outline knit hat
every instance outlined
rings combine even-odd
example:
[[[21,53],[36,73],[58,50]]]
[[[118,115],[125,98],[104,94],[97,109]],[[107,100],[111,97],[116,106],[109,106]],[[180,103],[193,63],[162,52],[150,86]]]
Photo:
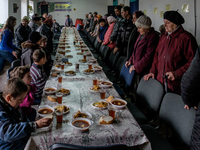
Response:
[[[185,21],[181,14],[177,11],[166,11],[163,16],[164,18],[165,19],[166,19],[179,26],[180,25],[184,23],[185,23]]]
[[[27,20],[28,23],[29,21],[29,17],[25,16],[21,19],[23,20]]]
[[[135,23],[136,27],[141,27],[147,29],[151,28],[152,21],[151,20],[148,16],[144,15],[143,15],[139,17]]]
[[[34,43],[37,43],[42,37],[42,35],[38,32],[34,31],[30,33],[29,36],[29,40]]]

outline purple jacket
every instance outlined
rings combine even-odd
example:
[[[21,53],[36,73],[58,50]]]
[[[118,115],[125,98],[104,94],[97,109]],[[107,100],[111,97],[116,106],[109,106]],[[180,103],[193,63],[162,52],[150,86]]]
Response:
[[[28,107],[29,108],[28,112],[23,112],[23,114],[29,114],[32,110],[31,105],[33,104],[34,100],[34,94],[36,91],[36,86],[35,85],[31,85],[31,88],[28,92],[23,102],[23,103],[20,104],[20,107]]]
[[[73,23],[73,20],[70,18],[69,17],[70,21],[70,26],[68,24],[68,19],[65,20],[65,26],[67,27],[72,27]]]

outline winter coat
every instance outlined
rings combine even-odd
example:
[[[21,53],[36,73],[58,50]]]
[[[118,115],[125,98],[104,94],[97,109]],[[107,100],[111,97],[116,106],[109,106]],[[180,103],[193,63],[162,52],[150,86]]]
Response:
[[[179,28],[170,34],[167,33],[161,37],[155,53],[153,63],[149,73],[151,73],[155,74],[156,79],[162,83],[163,84],[164,84],[164,80],[163,76],[168,72],[173,72],[175,76],[176,79],[174,81],[168,80],[167,83],[169,91],[179,94],[180,94],[180,83],[183,75],[186,71],[190,65],[191,62],[193,58],[197,48],[197,43],[195,38],[188,32],[184,30],[182,26],[179,27]]]
[[[18,48],[14,45],[13,44],[13,35],[11,34],[11,30],[10,32],[7,28],[2,34],[3,34],[2,37],[0,45],[0,50],[10,51],[8,52],[12,53],[13,49],[14,50]]]
[[[16,46],[19,48],[21,48],[21,44],[29,39],[29,35],[31,32],[31,28],[28,26],[26,27],[22,25],[22,24],[21,22],[15,31],[16,39]]]
[[[20,108],[19,107],[15,109],[5,102],[1,96],[0,103],[0,145],[0,149],[3,150],[21,150],[25,148],[27,141],[28,141],[31,134],[31,132],[36,128],[33,128],[33,123],[30,122],[27,118],[22,116],[22,113]]]
[[[134,24],[134,28],[131,33],[129,37],[127,48],[127,55],[128,61],[132,55],[134,48],[135,43],[139,35],[139,31],[138,33],[137,28]]]
[[[46,48],[49,53],[51,53],[53,50],[53,43],[52,39],[53,37],[53,33],[49,27],[48,28],[47,24],[42,24],[36,31],[41,33],[41,34],[46,36],[48,40],[47,41],[47,47]]]
[[[197,108],[195,122],[192,133],[191,140],[190,149],[193,150],[199,150],[200,148],[200,142],[199,144],[200,138],[200,132],[199,128],[200,118],[200,98],[199,100],[200,94],[199,90],[200,88],[200,49],[198,49],[195,56],[190,65],[190,66],[183,76],[181,82],[181,96],[184,103],[190,107],[192,107],[196,106]]]
[[[118,34],[116,42],[116,47],[118,47],[119,48],[122,55],[127,56],[127,47],[129,38],[131,33],[134,28],[133,21],[132,23],[132,18],[131,18],[127,20],[126,18],[124,19],[120,22],[118,33]]]
[[[68,24],[68,19],[65,20],[65,26],[67,27],[72,27],[73,25],[73,21],[70,17],[70,26]]]
[[[21,44],[22,48],[21,63],[22,66],[29,65],[31,68],[31,66],[33,62],[32,56],[34,51],[34,50],[39,49],[39,45],[35,44],[28,40]]]
[[[104,42],[103,40],[104,44],[104,45],[108,46],[112,51],[116,46],[115,42],[111,44],[109,40],[111,35],[113,31],[113,29],[115,25],[115,23],[111,23],[113,24],[110,24],[108,28],[104,37]]]
[[[60,27],[59,23],[55,22],[54,24],[53,22],[53,27],[54,33],[60,32]]]
[[[151,28],[149,32],[140,40],[141,35],[139,35],[136,42],[135,43],[133,52],[131,58],[128,60],[132,62],[131,63],[133,66],[134,64],[135,70],[140,76],[142,76],[148,73],[151,67],[151,65],[153,61],[153,59],[155,52],[157,46],[159,41],[159,37],[154,28]]]
[[[31,32],[36,31],[39,26],[38,24],[31,20],[28,25],[29,25],[30,29],[31,27]]]
[[[100,36],[100,40],[103,41],[104,39],[104,37],[108,28],[108,27],[107,23],[105,26],[101,27],[100,26],[99,32]]]
[[[120,22],[123,20],[122,16],[118,16],[117,21],[114,26],[113,31],[110,37],[110,40],[114,42],[116,41],[118,33]]]

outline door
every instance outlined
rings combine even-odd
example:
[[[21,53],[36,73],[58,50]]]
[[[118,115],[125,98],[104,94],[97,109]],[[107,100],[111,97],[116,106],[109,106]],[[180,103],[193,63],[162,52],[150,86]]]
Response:
[[[43,15],[45,13],[49,14],[48,13],[48,5],[41,5],[41,15]]]

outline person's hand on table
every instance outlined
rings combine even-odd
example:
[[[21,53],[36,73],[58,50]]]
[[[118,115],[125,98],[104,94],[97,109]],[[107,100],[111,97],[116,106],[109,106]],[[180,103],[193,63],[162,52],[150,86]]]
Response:
[[[148,73],[150,74],[144,75],[144,81],[148,81],[150,79],[148,78],[153,78],[154,80],[155,76],[153,73]]]
[[[130,75],[131,73],[131,72],[135,70],[135,69],[134,65],[132,65],[129,70]]]
[[[12,51],[13,56],[17,58],[18,59],[17,55],[18,53],[14,51]]]
[[[40,128],[45,127],[50,125],[52,121],[52,119],[48,118],[43,118],[41,119],[36,121],[37,128]]]
[[[174,81],[176,79],[174,73],[172,72],[167,72],[166,75],[168,75],[168,79],[172,81]]]
[[[127,69],[131,64],[131,62],[130,61],[126,61],[125,66]]]
[[[113,55],[114,54],[120,49],[117,47],[115,47],[113,51]]]

